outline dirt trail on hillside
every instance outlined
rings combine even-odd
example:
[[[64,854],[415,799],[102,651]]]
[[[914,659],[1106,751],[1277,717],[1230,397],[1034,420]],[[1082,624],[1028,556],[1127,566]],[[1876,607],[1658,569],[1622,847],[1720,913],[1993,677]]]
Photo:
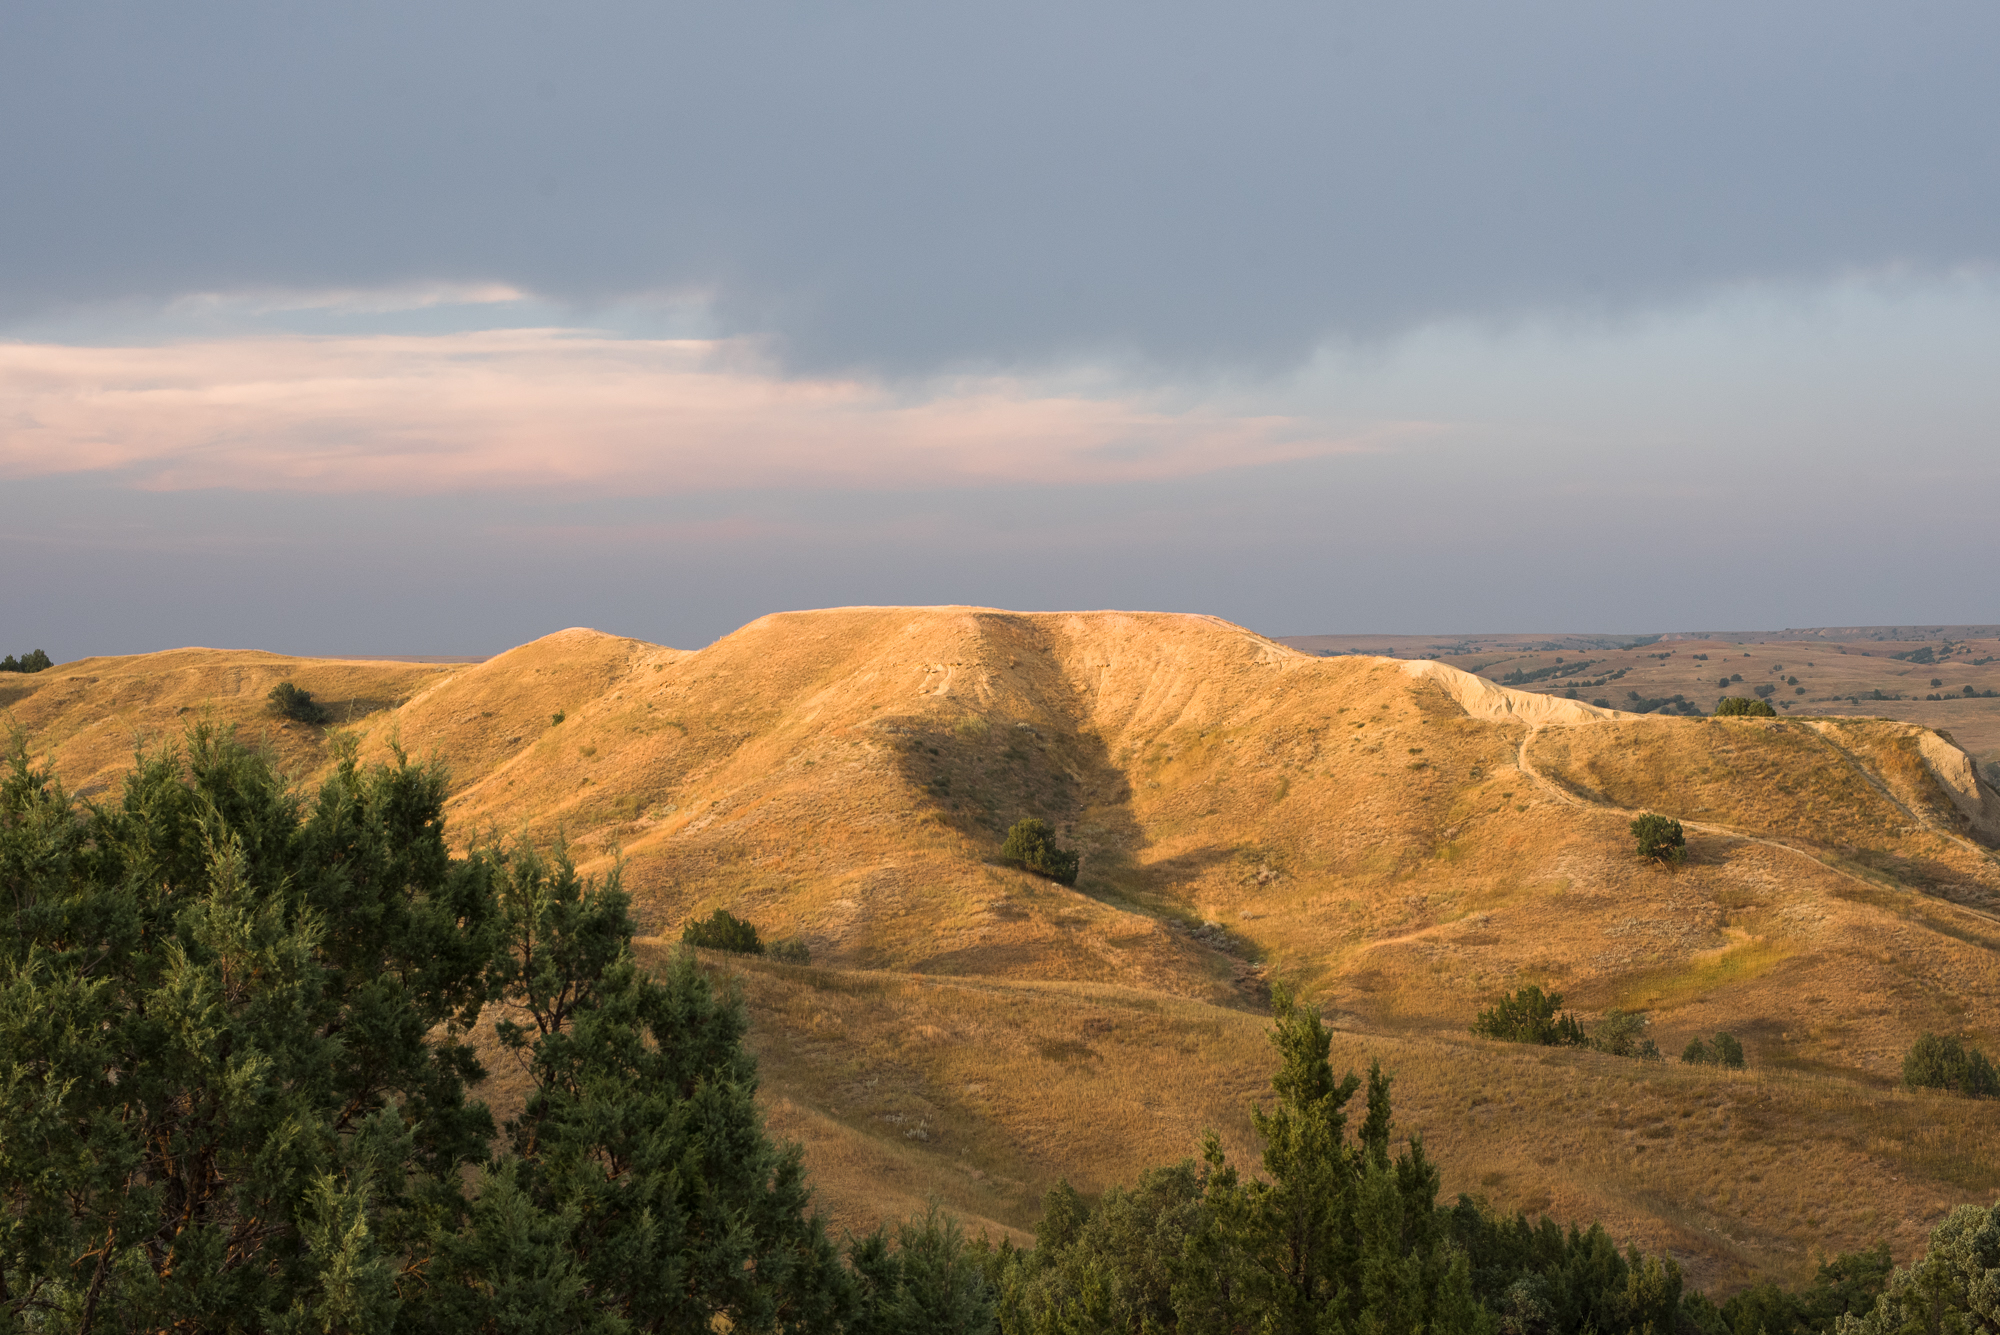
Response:
[[[1775,837],[1757,835],[1716,823],[1679,818],[1684,830],[1727,838],[1772,848],[1804,859],[1860,886],[1878,887],[1880,883],[1822,858],[1812,850]],[[1529,745],[1545,726],[1529,726],[1518,743],[1517,762],[1523,774],[1560,803],[1583,809],[1597,810],[1635,819],[1646,812],[1606,802],[1593,802],[1580,797],[1536,768],[1529,756]],[[1914,824],[1955,842],[1989,860],[1996,860],[1993,852],[1946,829],[1896,797],[1867,767],[1836,743],[1821,736],[1859,775]],[[2000,923],[2000,915],[1954,901],[1945,901],[1991,922]]]

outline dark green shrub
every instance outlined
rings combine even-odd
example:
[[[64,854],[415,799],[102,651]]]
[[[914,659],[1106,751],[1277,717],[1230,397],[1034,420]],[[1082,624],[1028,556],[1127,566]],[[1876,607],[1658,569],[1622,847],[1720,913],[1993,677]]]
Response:
[[[1910,1087],[1943,1089],[1973,1097],[1988,1098],[2000,1095],[2000,1076],[1983,1052],[1962,1042],[1958,1038],[1924,1033],[1909,1050],[1904,1061],[1904,1083]]]
[[[743,954],[762,955],[766,948],[759,939],[754,925],[738,918],[723,909],[716,909],[707,919],[687,921],[681,937],[684,943],[696,947]]]
[[[1076,851],[1061,849],[1054,842],[1054,831],[1046,822],[1036,818],[1024,818],[1010,829],[1000,854],[1002,860],[1038,873],[1067,886],[1075,885],[1081,857]]]
[[[1740,1042],[1726,1032],[1716,1034],[1710,1043],[1698,1037],[1692,1038],[1683,1051],[1680,1060],[1685,1064],[1714,1064],[1729,1069],[1745,1069],[1745,1055]]]
[[[551,726],[558,725],[564,722],[566,716],[564,712],[559,710],[551,714]]]
[[[1725,697],[1719,700],[1714,713],[1716,717],[1748,716],[1753,717],[1776,717],[1776,711],[1768,701],[1760,698],[1738,697]]]
[[[810,951],[803,939],[796,937],[788,937],[770,944],[765,953],[767,957],[784,963],[802,965],[810,963]]]
[[[1677,866],[1686,859],[1686,844],[1683,828],[1679,820],[1653,813],[1647,813],[1632,821],[1629,828],[1637,843],[1637,850],[1640,856]]]
[[[1880,1244],[1870,1251],[1842,1254],[1822,1263],[1811,1286],[1792,1293],[1768,1283],[1735,1294],[1721,1305],[1720,1314],[1728,1333],[1738,1335],[1822,1335],[1833,1330],[1839,1317],[1866,1315],[1888,1283],[1894,1268],[1888,1245]]]
[[[0,672],[33,673],[41,671],[53,666],[53,662],[45,652],[39,648],[30,653],[22,656],[17,660],[12,654],[0,659]]]
[[[310,724],[324,724],[329,718],[327,710],[315,701],[311,692],[300,688],[290,681],[280,682],[267,695],[272,711],[285,718]]]
[[[1753,688],[1753,694],[1758,698],[1767,701],[1776,692],[1776,686],[1770,683],[1761,683]]]
[[[1661,1056],[1654,1041],[1643,1035],[1648,1022],[1645,1015],[1614,1008],[1606,1012],[1592,1030],[1591,1047],[1610,1055],[1656,1061]]]
[[[814,1211],[800,1153],[764,1133],[741,997],[712,988],[690,951],[647,970],[633,958],[624,890],[580,877],[564,852],[489,849],[457,857],[445,841],[446,777],[433,767],[361,770],[349,755],[314,794],[299,792],[262,757],[199,728],[178,749],[140,758],[119,800],[79,808],[17,746],[0,771],[0,860],[9,890],[35,905],[0,916],[0,1049],[9,1059],[0,1122],[0,1233],[6,1240],[0,1323],[6,1330],[280,1331],[852,1331],[852,1284]],[[518,1084],[504,1132],[476,1095],[487,1072],[473,1046],[475,1025],[496,1037]]]
[[[1474,1034],[1508,1041],[1549,1046],[1588,1047],[1591,1043],[1579,1022],[1568,1014],[1558,1014],[1564,995],[1556,992],[1544,994],[1539,987],[1531,985],[1498,999],[1492,1008],[1479,1013],[1471,1029]]]

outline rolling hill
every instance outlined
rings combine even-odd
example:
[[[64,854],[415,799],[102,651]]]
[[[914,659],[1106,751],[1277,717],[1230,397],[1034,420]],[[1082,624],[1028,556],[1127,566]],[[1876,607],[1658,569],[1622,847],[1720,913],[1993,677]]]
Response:
[[[2000,1188],[2000,1133],[1987,1105],[1895,1088],[1903,1049],[1923,1029],[2000,1039],[1999,800],[1953,743],[1913,722],[1853,717],[1718,719],[1635,714],[1507,687],[1439,661],[1303,653],[1213,618],[1139,613],[1029,614],[954,607],[841,609],[770,616],[693,653],[584,630],[563,631],[476,665],[360,663],[198,649],[74,663],[0,684],[0,707],[74,789],[106,795],[139,737],[160,745],[201,717],[263,739],[303,781],[324,768],[342,730],[371,758],[397,746],[450,767],[455,839],[565,839],[586,871],[622,873],[652,953],[670,948],[683,920],[720,906],[811,947],[812,965],[718,957],[750,1002],[773,1128],[801,1140],[835,1220],[859,1227],[939,1198],[982,1227],[1022,1231],[1057,1176],[1093,1191],[1192,1150],[1205,1126],[1251,1157],[1247,1106],[1269,1074],[1263,1012],[1273,978],[1303,987],[1337,1025],[1335,1060],[1393,1070],[1402,1128],[1422,1131],[1452,1190],[1584,1221],[1673,1254],[1713,1286],[1809,1271],[1811,1256],[1887,1238],[1905,1256],[1947,1206]],[[1531,982],[1560,989],[1586,1020],[1613,1007],[1644,1010],[1662,1050],[1726,1029],[1750,1052],[1747,1073],[1497,1044],[1469,1036],[1471,1015],[1498,991]],[[1084,855],[1074,890],[996,863],[1006,827],[1041,815]],[[1692,856],[1678,871],[1637,860],[1626,825],[1642,809],[1686,821]],[[272,720],[262,698],[281,679],[309,688],[334,711],[332,730]]]

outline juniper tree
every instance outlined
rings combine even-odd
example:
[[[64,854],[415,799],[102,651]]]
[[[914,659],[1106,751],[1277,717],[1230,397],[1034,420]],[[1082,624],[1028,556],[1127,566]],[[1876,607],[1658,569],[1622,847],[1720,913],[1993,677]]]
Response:
[[[1074,885],[1078,874],[1080,859],[1077,851],[1059,848],[1054,841],[1054,830],[1046,822],[1036,818],[1024,818],[1011,827],[1001,850],[1001,859],[1044,875],[1064,885]]]
[[[483,998],[495,924],[483,866],[451,860],[442,844],[443,777],[407,762],[363,773],[348,754],[308,808],[258,757],[199,727],[183,748],[140,760],[115,807],[81,810],[17,748],[0,795],[0,1045],[9,1073],[0,1107],[0,1197],[5,1197],[0,1309],[15,1320],[89,1328],[115,1310],[122,1326],[256,1330],[319,1312],[376,1325],[396,1308],[399,1258],[421,1250],[426,1216],[456,1195],[460,1171],[484,1158],[492,1120],[464,1091],[482,1073],[463,1037]]]
[[[233,1331],[694,1330],[724,1318],[736,1330],[834,1331],[851,1308],[852,1288],[808,1201],[798,1149],[773,1146],[762,1130],[740,999],[714,990],[686,952],[655,979],[635,961],[622,890],[578,879],[562,850],[452,856],[444,840],[444,775],[406,761],[364,771],[348,748],[310,802],[292,792],[262,758],[201,727],[181,749],[141,759],[116,806],[80,809],[16,747],[0,796],[0,1328],[123,1328]],[[531,1086],[495,1160],[491,1114],[467,1095],[485,1074],[466,1040],[493,1000],[512,1011],[499,1034]]]
[[[1635,840],[1637,855],[1676,867],[1685,860],[1687,849],[1684,829],[1678,820],[1655,813],[1647,813],[1639,816],[1630,823],[1629,829]]]
[[[2000,1328],[2000,1206],[1959,1205],[1930,1233],[1925,1254],[1906,1268],[1897,1268],[1873,1306],[1863,1315],[1841,1314],[1834,1323],[1834,1335],[1902,1335],[1907,1332],[1983,1332]]]

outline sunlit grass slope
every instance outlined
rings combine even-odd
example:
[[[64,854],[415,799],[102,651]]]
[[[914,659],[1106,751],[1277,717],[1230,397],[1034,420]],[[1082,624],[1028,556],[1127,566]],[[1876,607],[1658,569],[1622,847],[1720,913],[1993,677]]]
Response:
[[[2000,1040],[1999,867],[1971,823],[1963,756],[1934,734],[1891,720],[1644,718],[1507,689],[1435,663],[1310,658],[1212,618],[1131,613],[1018,614],[971,608],[862,608],[768,616],[695,653],[577,629],[456,669],[168,655],[60,667],[14,687],[13,716],[73,783],[108,784],[139,726],[159,735],[204,712],[267,736],[303,775],[327,761],[319,729],[279,729],[258,707],[281,676],[351,709],[365,756],[397,745],[450,766],[454,838],[564,838],[589,871],[621,866],[651,951],[670,949],[684,918],[722,907],[811,946],[811,967],[714,959],[746,988],[774,1126],[804,1141],[835,1217],[859,1227],[937,1197],[995,1229],[1030,1228],[1040,1193],[1060,1175],[1094,1190],[1187,1152],[1207,1125],[1252,1158],[1245,1106],[1269,1073],[1263,1008],[1274,976],[1305,988],[1340,1026],[1341,1059],[1398,1071],[1402,1118],[1439,1152],[1452,1188],[1573,1219],[1603,1218],[1624,1236],[1672,1250],[1710,1281],[1800,1272],[1810,1252],[1889,1238],[1907,1247],[1949,1202],[2000,1187],[1987,1108],[1894,1090],[1902,1049],[1925,1028]],[[1613,1006],[1646,1010],[1662,1049],[1728,1028],[1751,1053],[1745,1076],[1495,1045],[1467,1036],[1469,1018],[1495,992],[1529,982],[1559,988],[1586,1020]],[[1006,827],[1027,814],[1046,818],[1084,857],[1074,890],[996,863]],[[1639,862],[1626,825],[1643,808],[1688,821],[1692,856],[1678,871]]]

